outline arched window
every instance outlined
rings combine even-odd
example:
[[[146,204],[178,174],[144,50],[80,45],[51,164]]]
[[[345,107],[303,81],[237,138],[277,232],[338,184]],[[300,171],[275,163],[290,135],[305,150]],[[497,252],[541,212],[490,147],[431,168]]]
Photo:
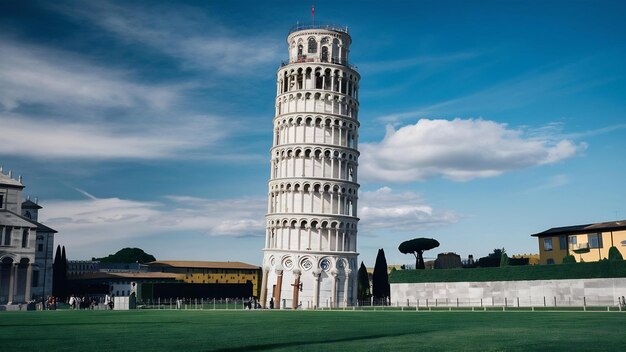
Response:
[[[26,211],[24,215],[26,218],[31,219],[32,219],[32,215],[31,215],[30,211]]]
[[[315,39],[316,38],[309,38],[308,45],[308,53],[317,53],[317,43]]]
[[[322,52],[321,61],[324,62],[328,62],[328,56],[329,58],[328,51],[328,47],[324,46],[323,48],[322,46]]]
[[[302,45],[298,45],[298,47],[297,54],[299,60],[303,55],[303,47]]]

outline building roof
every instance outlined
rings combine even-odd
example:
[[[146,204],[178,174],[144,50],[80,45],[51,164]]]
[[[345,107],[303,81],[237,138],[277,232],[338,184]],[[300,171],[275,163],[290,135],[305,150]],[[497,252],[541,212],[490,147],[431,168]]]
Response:
[[[37,231],[40,232],[46,232],[57,233],[59,232],[45,225],[33,220],[26,217],[20,216],[22,219],[27,221],[37,226]]]
[[[156,272],[88,272],[76,276],[71,279],[81,279],[85,280],[94,279],[182,279],[183,274],[166,273]]]
[[[182,268],[195,268],[218,269],[248,269],[253,270],[260,269],[260,267],[248,264],[241,262],[224,262],[202,261],[152,261],[154,262],[145,263],[151,267],[164,266]]]
[[[543,237],[559,235],[572,234],[580,234],[600,232],[605,232],[622,230],[626,230],[626,220],[619,220],[621,221],[606,222],[589,224],[569,226],[552,228],[548,230],[538,233],[530,235],[532,236],[539,237]]]
[[[22,208],[25,209],[42,209],[42,207],[29,199],[28,199],[22,203]]]
[[[24,187],[21,182],[12,178],[7,175],[6,175],[0,170],[0,185],[5,186],[9,186],[13,187],[24,188]]]
[[[0,210],[0,225],[7,226],[19,227],[34,228],[38,226],[32,221],[24,219],[24,218],[10,211],[6,210]]]

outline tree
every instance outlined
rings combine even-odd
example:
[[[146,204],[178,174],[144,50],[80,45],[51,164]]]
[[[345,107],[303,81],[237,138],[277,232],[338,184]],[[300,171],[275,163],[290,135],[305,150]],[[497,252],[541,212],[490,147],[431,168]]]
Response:
[[[608,255],[608,260],[611,261],[622,261],[624,260],[622,255],[616,246],[612,246],[609,248]]]
[[[509,258],[504,249],[503,247],[500,258],[500,267],[509,265]]]
[[[61,297],[61,283],[60,285],[61,273],[60,275],[61,269],[60,265],[61,259],[61,248],[59,244],[56,250],[54,259],[53,264],[53,278],[52,295],[56,297]]]
[[[68,296],[68,289],[67,284],[68,286],[67,278],[68,262],[67,260],[65,247],[63,245],[60,263],[59,281],[60,285],[60,296],[64,301]]]
[[[390,287],[388,278],[387,265],[385,255],[383,249],[379,249],[377,256],[372,278],[373,285],[372,290],[372,294],[375,299],[387,299],[390,295]]]
[[[416,269],[425,269],[423,257],[423,252],[437,247],[440,245],[438,241],[434,239],[428,238],[416,238],[401,243],[398,248],[401,253],[406,254],[413,254],[416,259]]]
[[[568,255],[564,257],[562,261],[562,264],[572,264],[576,263],[575,257],[572,255]]]
[[[360,301],[365,301],[369,299],[371,295],[370,292],[369,276],[368,275],[367,270],[363,262],[362,262],[360,267],[358,271],[358,278],[357,299]]]
[[[142,264],[154,261],[157,259],[154,256],[146,253],[140,248],[124,248],[113,254],[106,256],[108,257],[98,258],[91,258],[95,261],[98,261],[108,263],[138,263]]]
[[[478,261],[478,266],[481,267],[496,267],[500,266],[502,258],[503,253],[505,252],[504,249],[501,249],[495,248],[492,253],[485,257],[481,257]]]

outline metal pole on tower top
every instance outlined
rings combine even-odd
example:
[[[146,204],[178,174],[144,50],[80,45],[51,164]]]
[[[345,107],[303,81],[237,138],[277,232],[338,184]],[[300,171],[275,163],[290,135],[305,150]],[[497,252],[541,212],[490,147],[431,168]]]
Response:
[[[312,12],[312,22],[314,28],[315,22],[314,23],[315,16],[315,12],[314,3],[312,3],[311,14]]]

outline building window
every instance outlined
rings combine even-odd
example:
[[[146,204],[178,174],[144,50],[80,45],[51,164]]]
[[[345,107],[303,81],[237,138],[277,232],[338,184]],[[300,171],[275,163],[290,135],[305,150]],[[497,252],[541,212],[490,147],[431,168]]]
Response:
[[[0,194],[0,209],[3,208],[4,203],[3,199],[4,201],[4,195],[2,194]]]
[[[570,236],[569,239],[570,247],[575,248],[577,244],[577,236]]]
[[[562,250],[566,250],[567,248],[567,236],[563,235],[561,236],[559,236],[560,249]]]
[[[316,53],[317,51],[317,43],[315,39],[316,38],[309,38],[308,43],[308,53]]]
[[[555,264],[554,260],[550,258],[551,259],[547,259],[547,263],[548,265],[552,265]]]
[[[600,233],[595,233],[597,234],[588,234],[588,240],[589,248],[602,248],[602,237]]]
[[[552,238],[544,238],[544,250],[547,251],[552,251],[553,248],[552,243]]]
[[[2,245],[6,246],[10,246],[11,244],[11,237],[13,228],[9,226],[9,227],[4,228],[4,238],[2,244]],[[1,232],[0,234],[1,236]]]
[[[31,219],[32,219],[32,215],[31,215],[30,211],[26,211],[24,215],[26,218]]]
[[[38,252],[42,252],[43,250],[43,246],[44,248],[43,244],[38,244],[38,249],[37,247]]]
[[[28,247],[29,231],[28,229],[24,229],[22,235],[22,248],[26,248]]]

